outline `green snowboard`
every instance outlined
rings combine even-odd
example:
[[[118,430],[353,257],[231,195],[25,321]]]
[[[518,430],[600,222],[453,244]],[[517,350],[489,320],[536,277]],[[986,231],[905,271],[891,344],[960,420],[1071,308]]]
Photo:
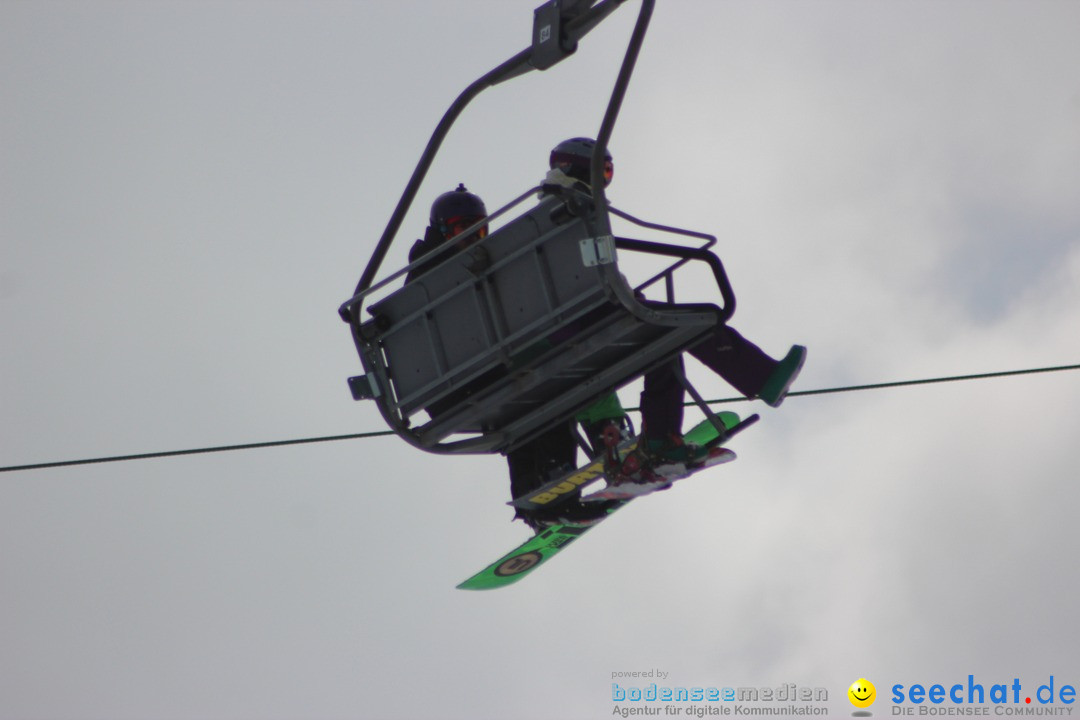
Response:
[[[483,570],[458,585],[457,589],[478,590],[496,589],[517,582],[578,538],[635,498],[611,501],[606,515],[589,525],[559,524],[546,528]],[[567,491],[581,488],[604,476],[602,459],[596,459],[567,475],[553,481],[510,504],[522,507],[539,507],[557,503]],[[718,444],[719,433],[707,418],[683,436],[686,441],[705,446]],[[725,441],[740,430],[757,420],[756,414],[743,423],[735,413],[723,412],[718,414],[728,431]],[[710,462],[710,466],[735,459],[735,453],[722,448]],[[623,455],[633,449],[635,442],[631,441],[618,448]]]

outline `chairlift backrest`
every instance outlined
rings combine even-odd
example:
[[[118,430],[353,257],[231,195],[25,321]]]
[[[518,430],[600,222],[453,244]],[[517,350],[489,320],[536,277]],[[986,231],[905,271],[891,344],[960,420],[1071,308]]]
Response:
[[[514,357],[560,326],[563,318],[580,315],[604,302],[602,285],[597,282],[597,269],[582,267],[579,243],[588,236],[583,219],[570,217],[557,224],[550,215],[563,205],[556,198],[550,198],[463,252],[451,255],[397,292],[369,308],[378,323],[389,328],[378,337],[388,364],[394,367],[394,388],[400,409],[407,413],[429,406],[447,391],[452,391]]]

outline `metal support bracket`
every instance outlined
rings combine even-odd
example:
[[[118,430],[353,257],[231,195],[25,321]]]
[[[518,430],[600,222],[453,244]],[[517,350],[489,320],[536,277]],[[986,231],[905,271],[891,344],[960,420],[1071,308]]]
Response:
[[[615,242],[613,236],[609,235],[599,236],[600,237],[582,239],[579,243],[583,262],[586,267],[592,267],[609,264],[615,262]]]
[[[374,375],[366,375],[354,376],[348,378],[348,384],[354,400],[374,399],[380,397],[382,393],[378,383]]]

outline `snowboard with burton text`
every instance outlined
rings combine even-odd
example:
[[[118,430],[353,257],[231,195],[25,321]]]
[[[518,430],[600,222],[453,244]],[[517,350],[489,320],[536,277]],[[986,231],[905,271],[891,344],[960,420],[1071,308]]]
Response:
[[[546,527],[516,548],[457,586],[458,589],[483,590],[501,588],[518,581],[636,497],[605,499],[607,512],[588,524],[562,523]],[[579,497],[582,502],[588,503],[590,495],[579,495],[582,489],[599,479],[608,479],[603,458],[599,456],[580,468],[549,482],[537,489],[512,501],[511,505],[527,509],[553,508],[573,497]],[[668,478],[673,481],[687,477],[707,468],[734,460],[735,452],[718,446],[759,419],[755,414],[742,422],[736,413],[722,412],[717,415],[728,431],[722,435],[707,418],[683,436],[684,441],[712,449],[704,465],[680,472]],[[630,439],[619,445],[616,450],[620,458],[625,458],[636,446],[636,439]],[[609,487],[594,494],[602,498],[604,491],[617,486],[619,478],[612,478]]]

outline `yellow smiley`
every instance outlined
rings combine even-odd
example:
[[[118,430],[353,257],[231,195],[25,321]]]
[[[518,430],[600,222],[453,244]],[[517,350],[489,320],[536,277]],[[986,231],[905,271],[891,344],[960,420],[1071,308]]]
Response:
[[[850,701],[855,707],[862,708],[869,707],[876,700],[876,690],[873,684],[864,678],[860,678],[848,688],[848,696]]]

